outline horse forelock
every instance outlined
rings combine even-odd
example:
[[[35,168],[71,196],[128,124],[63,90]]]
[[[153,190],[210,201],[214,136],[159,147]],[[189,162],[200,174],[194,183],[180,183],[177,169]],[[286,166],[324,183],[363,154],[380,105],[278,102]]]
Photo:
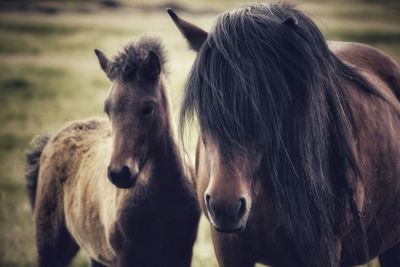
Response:
[[[147,36],[143,36],[135,42],[131,42],[124,46],[124,48],[118,54],[114,56],[108,68],[108,76],[112,79],[119,78],[123,80],[133,80],[137,79],[141,68],[145,62],[148,55],[150,51],[154,52],[157,56],[160,63],[161,71],[166,74],[167,73],[166,66],[167,59],[165,50],[163,45],[161,39],[157,37]]]
[[[345,202],[353,198],[349,195],[347,175],[352,172],[358,176],[358,168],[351,147],[355,129],[349,105],[346,84],[352,83],[365,91],[374,92],[370,84],[356,72],[341,62],[329,49],[325,40],[316,25],[301,12],[289,5],[254,5],[223,14],[218,20],[200,51],[188,77],[180,116],[181,132],[184,132],[185,122],[197,115],[201,131],[211,137],[220,150],[226,157],[251,144],[257,144],[263,148],[268,175],[272,180],[277,200],[276,204],[286,230],[295,244],[297,252],[311,266],[331,266],[335,260],[335,237],[338,219],[345,210]],[[293,17],[297,22],[292,24],[283,23],[288,17]]]

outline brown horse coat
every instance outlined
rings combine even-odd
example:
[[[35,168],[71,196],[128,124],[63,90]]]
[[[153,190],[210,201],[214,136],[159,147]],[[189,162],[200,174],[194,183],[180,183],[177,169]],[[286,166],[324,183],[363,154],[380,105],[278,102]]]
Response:
[[[393,247],[393,251],[386,252],[396,259],[400,263],[400,139],[400,105],[399,98],[395,96],[400,94],[400,67],[393,59],[376,49],[362,44],[339,42],[331,42],[330,46],[333,52],[344,62],[357,68],[385,96],[387,101],[370,97],[356,90],[350,90],[351,96],[350,103],[359,131],[358,139],[354,141],[354,149],[365,183],[358,182],[353,186],[356,188],[355,201],[361,213],[367,228],[368,240],[375,240],[368,244],[370,258],[364,258],[362,248],[358,251],[354,247],[354,243],[359,242],[360,238],[357,233],[352,233],[353,223],[348,221],[344,226],[341,246],[342,260],[343,266],[362,264],[375,257],[382,255],[381,266],[394,266],[389,258],[389,265],[384,265],[385,257],[385,251]],[[211,228],[216,254],[221,266],[252,266],[256,261],[273,266],[294,266],[293,258],[287,256],[293,249],[282,233],[279,221],[275,221],[277,217],[273,201],[270,197],[273,193],[267,186],[258,183],[255,187],[256,195],[245,231],[235,234],[223,234]],[[209,161],[205,152],[204,143],[199,139],[196,155],[196,169],[198,200],[202,199],[210,182],[209,175]],[[202,211],[208,217],[207,209],[204,201],[199,201]]]
[[[380,100],[368,97],[356,90],[350,91],[352,98],[350,102],[357,129],[359,129],[357,138],[354,142],[354,149],[360,168],[364,183],[359,182],[353,186],[356,188],[356,202],[366,224],[367,228],[368,240],[375,240],[368,245],[370,258],[380,255],[390,247],[399,246],[400,238],[400,137],[400,67],[391,57],[376,49],[362,44],[346,43],[331,43],[331,49],[344,62],[355,67],[373,84],[387,100]],[[345,259],[350,256],[345,253],[352,250],[346,248],[346,243],[350,243],[352,238],[356,238],[350,233],[345,237],[342,252]],[[361,263],[368,259],[364,259],[355,263]],[[400,247],[396,249],[400,256]]]
[[[362,264],[379,255],[381,266],[400,266],[400,67],[392,58],[375,48],[355,43],[331,42],[329,48],[315,24],[301,12],[289,5],[252,5],[221,15],[210,34],[178,17],[171,9],[168,13],[198,55],[188,79],[181,115],[182,123],[193,115],[198,116],[201,132],[196,154],[196,185],[202,211],[210,221],[214,247],[220,266],[252,266],[257,262],[277,266],[345,266]]]

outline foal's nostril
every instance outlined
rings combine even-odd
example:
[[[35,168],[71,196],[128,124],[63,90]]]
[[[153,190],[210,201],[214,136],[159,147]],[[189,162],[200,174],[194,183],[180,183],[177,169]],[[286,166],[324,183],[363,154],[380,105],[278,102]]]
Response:
[[[124,166],[120,169],[113,169],[110,167],[108,167],[108,178],[113,182],[122,182],[125,180],[129,180],[131,177],[130,171],[128,166]]]
[[[113,171],[112,171],[110,167],[108,167],[107,170],[107,175],[110,180],[113,180],[113,177],[115,177],[115,175]]]
[[[124,165],[119,175],[120,177],[120,179],[129,179],[131,175],[129,167],[125,165],[125,167]]]

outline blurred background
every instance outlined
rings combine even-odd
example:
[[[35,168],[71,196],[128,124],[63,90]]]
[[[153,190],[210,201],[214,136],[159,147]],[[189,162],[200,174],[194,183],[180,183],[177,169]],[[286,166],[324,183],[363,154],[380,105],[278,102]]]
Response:
[[[176,123],[183,85],[187,74],[196,54],[187,49],[186,43],[165,12],[166,7],[172,7],[180,15],[205,29],[209,29],[220,12],[250,3],[242,0],[194,0],[162,0],[42,1],[0,1],[0,266],[34,266],[36,257],[32,215],[25,190],[24,171],[24,153],[32,137],[43,132],[53,132],[69,121],[90,116],[103,116],[103,103],[110,84],[98,65],[93,49],[98,48],[110,56],[116,53],[123,45],[144,33],[162,36],[168,52],[170,75],[170,94]],[[307,13],[320,27],[327,39],[363,42],[382,49],[400,62],[400,0],[308,1],[296,2],[299,8]],[[217,266],[209,234],[209,226],[203,218],[194,251],[193,266]],[[74,261],[72,266],[87,266],[88,262],[83,252]],[[189,154],[193,155],[193,145],[195,138],[189,142]],[[380,266],[374,260],[369,266]]]

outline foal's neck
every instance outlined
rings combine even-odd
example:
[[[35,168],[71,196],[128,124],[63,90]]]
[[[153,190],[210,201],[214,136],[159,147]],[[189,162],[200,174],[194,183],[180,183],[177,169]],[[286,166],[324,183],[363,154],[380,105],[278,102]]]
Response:
[[[159,175],[167,176],[171,178],[176,177],[181,177],[185,175],[184,170],[182,159],[177,144],[175,136],[175,132],[173,128],[173,124],[170,119],[171,115],[168,96],[167,96],[165,88],[162,88],[162,95],[165,114],[165,121],[163,133],[154,151],[153,159],[154,169],[156,175],[161,174]]]

